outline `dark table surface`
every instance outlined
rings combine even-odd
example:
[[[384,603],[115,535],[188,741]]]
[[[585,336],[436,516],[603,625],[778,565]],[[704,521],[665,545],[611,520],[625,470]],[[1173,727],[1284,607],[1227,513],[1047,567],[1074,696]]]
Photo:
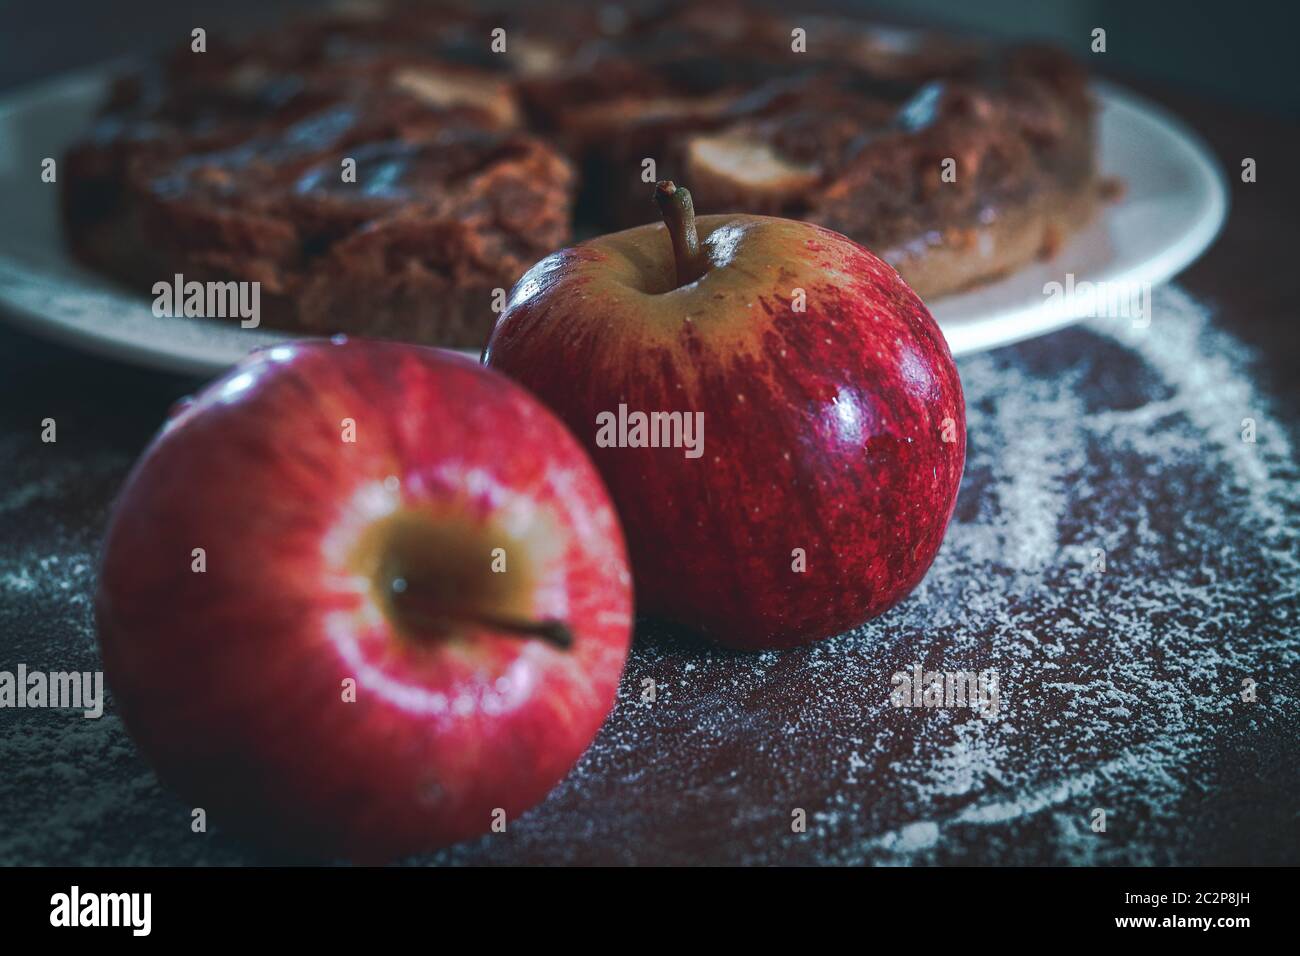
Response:
[[[970,456],[956,515],[940,558],[921,589],[897,610],[855,632],[806,650],[753,656],[716,651],[653,624],[641,626],[616,709],[581,764],[547,801],[508,829],[418,862],[635,862],[1300,863],[1300,599],[1298,444],[1300,328],[1297,324],[1297,129],[1283,123],[1148,90],[1207,137],[1230,176],[1232,212],[1219,242],[1171,286],[1157,291],[1149,330],[1102,320],[960,362],[969,408]],[[91,603],[101,534],[114,493],[173,401],[202,383],[97,360],[0,327],[0,669],[98,669]],[[52,711],[0,711],[0,863],[233,863],[266,861],[257,850],[219,832],[191,834],[189,809],[160,786],[125,734],[110,697],[100,721]],[[998,670],[1002,705],[995,721],[966,712],[892,709],[889,676],[919,661],[928,670]],[[1244,155],[1258,159],[1259,182],[1244,185],[1234,176]],[[639,701],[643,677],[657,679],[657,702]],[[58,443],[41,443],[41,422],[57,419]],[[807,833],[790,832],[793,810],[807,811]],[[1256,419],[1257,442],[1241,441],[1241,420]],[[1257,701],[1241,700],[1246,678],[1258,683]],[[1107,812],[1105,833],[1090,828],[1096,808]],[[1092,570],[1095,548],[1105,549],[1106,571]]]

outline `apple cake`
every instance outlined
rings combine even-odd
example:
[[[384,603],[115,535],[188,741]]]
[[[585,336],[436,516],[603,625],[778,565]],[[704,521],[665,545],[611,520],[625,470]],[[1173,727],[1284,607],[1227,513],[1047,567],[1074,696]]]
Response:
[[[700,213],[736,211],[806,219],[847,234],[891,263],[923,298],[939,296],[990,280],[1054,249],[1092,216],[1102,192],[1094,161],[1094,109],[1084,72],[1062,52],[1042,46],[1002,48],[960,37],[841,18],[785,14],[719,0],[709,3],[641,3],[585,8],[529,6],[507,9],[400,3],[341,10],[240,42],[212,38],[203,53],[186,47],[116,81],[91,130],[66,156],[62,207],[70,246],[81,260],[145,292],[158,280],[259,281],[264,324],[315,333],[356,332],[455,346],[481,347],[494,323],[494,289],[507,289],[532,263],[573,238],[654,219],[650,182],[669,177],[690,186]]]

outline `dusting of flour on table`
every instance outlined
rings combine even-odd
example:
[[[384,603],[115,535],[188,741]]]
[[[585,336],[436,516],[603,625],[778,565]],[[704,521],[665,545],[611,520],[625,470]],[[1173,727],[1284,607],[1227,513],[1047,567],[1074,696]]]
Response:
[[[1297,704],[1297,487],[1293,439],[1249,383],[1249,352],[1212,326],[1205,311],[1177,288],[1158,290],[1150,329],[1107,321],[959,362],[968,400],[969,462],[957,514],[937,562],[919,591],[895,611],[853,633],[802,651],[753,657],[707,651],[649,628],[632,657],[618,710],[576,771],[547,802],[521,821],[508,849],[491,837],[440,855],[445,860],[592,858],[591,847],[568,848],[550,839],[572,816],[587,819],[581,838],[609,862],[664,861],[890,863],[944,862],[1169,863],[1190,859],[1186,847],[1207,837],[1195,810],[1220,774],[1248,771],[1251,759],[1269,760],[1269,741],[1293,741]],[[1001,685],[1000,720],[985,720],[970,711],[891,708],[889,676],[918,662],[934,671],[998,671]],[[676,818],[646,816],[649,792],[678,794]],[[654,705],[639,702],[640,680],[653,675],[661,691]],[[1292,818],[1277,840],[1293,860],[1298,839]],[[790,832],[795,807],[807,811],[807,833]],[[1243,679],[1258,681],[1258,702],[1242,702]],[[1240,440],[1245,417],[1256,420],[1256,444]],[[700,838],[700,816],[716,821],[710,840]],[[1106,571],[1092,571],[1096,548],[1105,549]],[[1106,833],[1091,829],[1097,808],[1106,813]]]
[[[809,863],[1104,863],[1261,862],[1234,859],[1233,820],[1266,810],[1224,805],[1219,784],[1231,776],[1295,786],[1300,660],[1296,432],[1278,421],[1251,382],[1249,350],[1215,328],[1205,309],[1175,287],[1156,290],[1150,329],[1105,320],[959,362],[968,404],[969,460],[953,525],[933,569],[917,593],[883,618],[816,647],[754,656],[710,649],[659,624],[641,627],[615,711],[579,765],[545,802],[498,833],[412,862]],[[218,833],[189,834],[189,809],[161,789],[122,731],[109,698],[109,713],[98,722],[45,712],[10,713],[0,725],[0,863],[232,863],[259,859],[251,849]],[[102,519],[135,450],[105,446],[57,474],[19,456],[17,479],[0,502],[0,519],[23,514],[22,534],[0,546],[0,668],[19,659],[46,667],[97,667],[89,602]],[[999,713],[990,720],[969,709],[899,709],[890,705],[891,675],[920,663],[926,671],[997,672]],[[1295,806],[1277,812],[1276,861],[1296,861]],[[80,495],[82,525],[44,515],[44,504]],[[1257,442],[1241,441],[1244,418],[1255,419]],[[647,676],[657,683],[654,703],[640,700]],[[1257,682],[1257,701],[1241,699],[1245,679]],[[796,812],[806,815],[806,833],[791,832]],[[1097,810],[1105,812],[1106,832],[1093,832]]]

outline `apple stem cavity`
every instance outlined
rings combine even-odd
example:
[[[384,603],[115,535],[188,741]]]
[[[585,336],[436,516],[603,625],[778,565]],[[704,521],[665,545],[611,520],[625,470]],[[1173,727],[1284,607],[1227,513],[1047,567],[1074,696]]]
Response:
[[[656,183],[655,198],[671,239],[676,267],[677,287],[681,287],[697,281],[707,271],[708,263],[699,243],[692,197],[690,191],[667,180]]]

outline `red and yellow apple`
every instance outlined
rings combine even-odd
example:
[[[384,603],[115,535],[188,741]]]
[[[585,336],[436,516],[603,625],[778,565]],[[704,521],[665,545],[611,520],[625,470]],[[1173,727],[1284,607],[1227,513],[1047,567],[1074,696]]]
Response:
[[[587,447],[612,492],[628,538],[640,609],[699,629],[726,645],[751,649],[795,646],[842,632],[887,610],[917,586],[937,554],[954,506],[964,464],[965,424],[961,384],[945,340],[925,306],[891,267],[842,235],[806,223],[747,215],[694,216],[688,191],[660,182],[656,192],[666,222],[597,238],[543,259],[517,283],[485,349],[484,363],[515,378],[555,410]]]
[[[306,853],[378,862],[482,833],[540,801],[586,749],[612,705],[630,640],[632,599],[622,534],[606,491],[587,456],[555,417],[509,380],[452,354],[389,342],[304,342],[263,351],[218,380],[168,422],[132,472],[111,517],[96,608],[106,676],[127,728],[164,780],[215,822]]]

